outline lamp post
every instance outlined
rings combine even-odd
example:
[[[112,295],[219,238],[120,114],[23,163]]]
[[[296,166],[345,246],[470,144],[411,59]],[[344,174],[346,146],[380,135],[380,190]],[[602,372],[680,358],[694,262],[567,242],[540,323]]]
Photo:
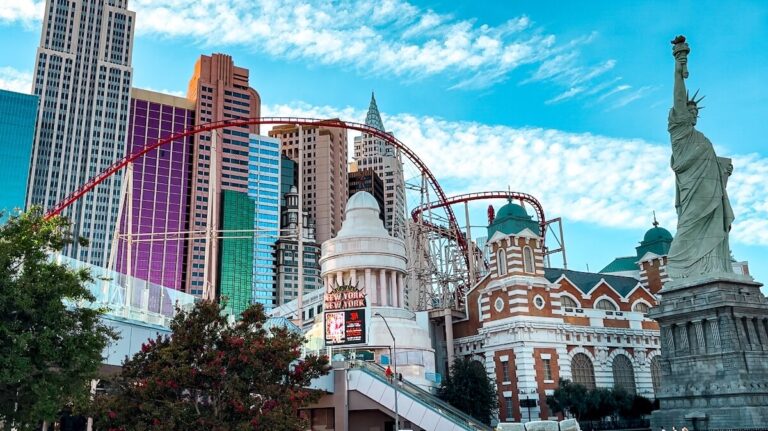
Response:
[[[398,385],[399,375],[397,371],[396,350],[396,340],[390,328],[386,319],[379,312],[375,312],[374,316],[380,317],[384,322],[388,330],[393,341],[393,348],[392,361],[394,368],[394,373],[393,384],[395,396],[395,431],[399,430],[399,421],[398,398]]]

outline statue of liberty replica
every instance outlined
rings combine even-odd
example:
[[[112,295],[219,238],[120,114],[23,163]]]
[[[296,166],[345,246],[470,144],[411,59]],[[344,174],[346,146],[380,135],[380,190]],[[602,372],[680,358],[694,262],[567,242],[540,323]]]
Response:
[[[661,368],[656,396],[660,401],[660,409],[653,413],[651,423],[652,430],[687,427],[691,430],[745,429],[768,430],[768,300],[760,291],[761,285],[748,276],[733,273],[728,237],[734,217],[726,191],[727,182],[734,169],[730,159],[717,157],[712,144],[696,127],[701,98],[697,99],[697,92],[690,98],[684,81],[688,78],[688,56],[691,50],[683,35],[672,40],[672,52],[675,63],[673,101],[668,120],[672,151],[671,166],[676,178],[676,207],[678,218],[677,230],[667,257],[666,269],[670,279],[661,291],[660,305],[651,310],[651,317],[658,321],[661,333]]]
[[[733,169],[730,159],[716,157],[712,144],[707,137],[696,129],[700,99],[696,99],[698,92],[689,99],[685,84],[687,76],[687,58],[690,51],[684,37],[680,36],[673,41],[675,62],[673,106],[669,114],[668,126],[672,147],[671,166],[676,178],[676,206],[678,217],[677,232],[668,255],[667,272],[672,279],[691,277],[709,273],[732,273],[728,236],[734,217],[726,192],[727,180]]]

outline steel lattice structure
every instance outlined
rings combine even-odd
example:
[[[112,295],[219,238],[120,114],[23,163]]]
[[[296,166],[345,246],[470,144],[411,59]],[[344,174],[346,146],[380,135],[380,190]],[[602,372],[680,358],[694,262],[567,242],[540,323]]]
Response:
[[[496,199],[501,198],[529,203],[534,209],[537,216],[540,228],[540,235],[544,238],[546,230],[546,221],[543,208],[539,201],[533,196],[525,193],[509,191],[488,191],[486,192],[480,192],[464,194],[423,204],[413,209],[411,215],[414,221],[418,221],[421,216],[421,214],[432,209],[445,207],[453,205],[477,200]]]
[[[411,215],[412,219],[410,237],[412,244],[412,276],[416,277],[419,285],[427,287],[420,292],[418,309],[442,308],[446,307],[461,308],[466,289],[480,279],[486,269],[481,250],[471,246],[457,251],[452,245],[462,241],[467,245],[471,239],[466,237],[469,233],[443,227],[441,219],[432,213],[432,209],[449,208],[453,205],[479,200],[498,199],[518,200],[530,204],[535,211],[539,225],[541,238],[545,238],[547,224],[542,206],[536,198],[529,194],[509,191],[490,191],[465,194],[423,203],[412,210]],[[430,290],[430,286],[437,287]]]
[[[46,219],[57,215],[109,177],[150,152],[169,143],[200,133],[231,127],[255,125],[273,125],[288,124],[312,127],[331,127],[357,131],[369,134],[385,141],[397,148],[419,169],[422,177],[422,204],[430,200],[427,188],[431,187],[439,204],[429,208],[442,208],[445,212],[444,216],[437,216],[426,223],[416,224],[409,236],[421,241],[427,241],[427,244],[418,244],[410,249],[411,261],[415,263],[414,271],[422,274],[416,277],[418,289],[441,299],[437,302],[432,301],[430,307],[457,306],[465,286],[469,285],[468,270],[470,266],[467,242],[459,227],[454,213],[442,188],[429,168],[410,148],[390,134],[365,124],[334,119],[321,119],[298,117],[259,117],[253,118],[214,122],[197,125],[183,132],[168,136],[154,143],[123,157],[89,180],[46,213]],[[444,253],[451,253],[449,265],[443,260]]]

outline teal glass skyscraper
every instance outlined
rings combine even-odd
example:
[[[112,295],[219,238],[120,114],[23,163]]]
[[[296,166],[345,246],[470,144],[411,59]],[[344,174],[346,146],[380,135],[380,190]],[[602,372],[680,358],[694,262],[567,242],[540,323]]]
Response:
[[[267,312],[277,305],[277,279],[275,258],[276,254],[275,244],[280,234],[279,227],[280,210],[281,162],[280,143],[279,139],[252,134],[250,135],[249,158],[248,196],[255,200],[254,227],[255,231],[254,240],[253,285],[253,302],[262,304]]]
[[[0,90],[0,171],[4,175],[3,187],[0,187],[0,210],[5,213],[0,222],[15,208],[23,209],[25,205],[25,199],[31,152],[34,136],[38,102],[38,96]]]

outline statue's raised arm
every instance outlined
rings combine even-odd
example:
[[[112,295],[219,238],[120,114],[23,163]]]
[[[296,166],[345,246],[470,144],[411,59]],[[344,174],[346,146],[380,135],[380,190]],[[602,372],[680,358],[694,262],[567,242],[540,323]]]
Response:
[[[676,111],[680,113],[687,109],[687,92],[684,80],[688,78],[687,59],[690,49],[684,36],[680,35],[670,42],[673,44],[673,53],[675,60],[674,83],[673,99],[674,103],[673,106]]]

